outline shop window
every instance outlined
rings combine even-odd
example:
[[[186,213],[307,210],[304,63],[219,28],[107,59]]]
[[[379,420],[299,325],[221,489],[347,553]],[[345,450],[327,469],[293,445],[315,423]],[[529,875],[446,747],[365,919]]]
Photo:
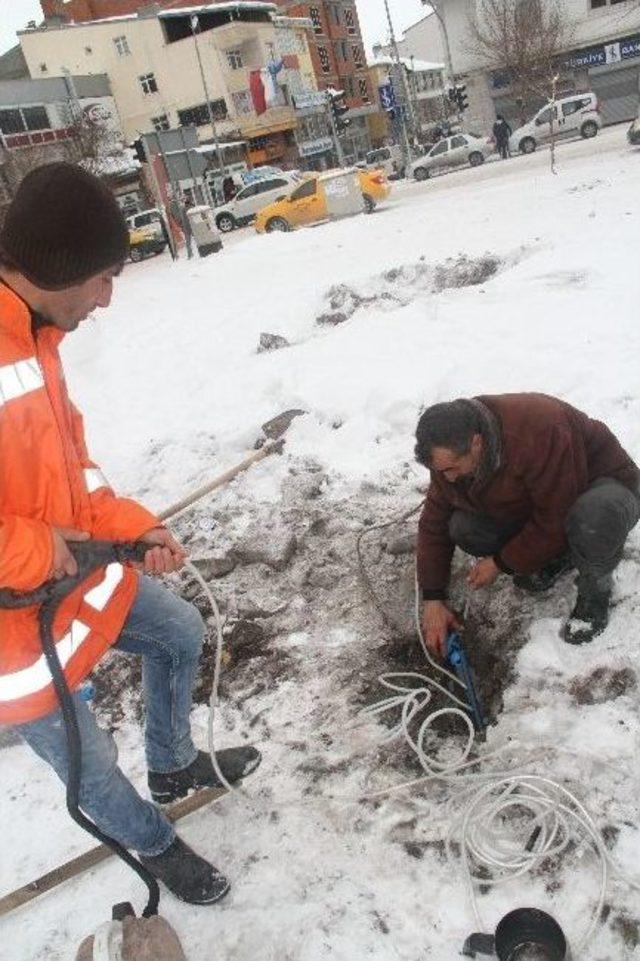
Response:
[[[26,129],[30,131],[37,131],[51,128],[51,126],[46,109],[41,106],[22,108],[22,113]]]
[[[196,106],[178,111],[178,120],[180,125],[185,126],[195,125],[196,126],[203,126],[209,124],[209,112],[205,102]],[[224,99],[219,99],[210,103],[214,121],[224,120],[227,115],[227,106]]]
[[[0,130],[4,135],[51,129],[51,125],[46,109],[40,106],[33,107],[4,109],[0,110]]]

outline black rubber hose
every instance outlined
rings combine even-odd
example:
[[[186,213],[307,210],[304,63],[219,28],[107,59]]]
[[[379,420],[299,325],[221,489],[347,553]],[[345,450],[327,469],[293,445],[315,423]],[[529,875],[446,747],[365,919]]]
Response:
[[[81,812],[79,807],[82,765],[82,746],[74,703],[57,652],[53,637],[53,622],[60,603],[76,586],[94,570],[112,561],[142,560],[148,545],[88,541],[69,545],[78,563],[78,575],[49,583],[31,594],[19,595],[9,591],[0,591],[0,607],[21,607],[39,602],[44,595],[38,614],[41,645],[47,662],[64,720],[68,749],[68,764],[66,798],[67,808],[72,819],[89,834],[112,850],[134,871],[147,887],[149,895],[147,904],[143,912],[144,917],[157,916],[160,896],[159,886],[154,876],[121,844],[101,831],[94,823]]]
[[[88,818],[80,811],[79,804],[82,763],[82,746],[74,703],[56,650],[52,632],[53,621],[59,603],[57,599],[42,605],[39,612],[39,622],[42,646],[52,678],[65,724],[68,748],[68,765],[66,795],[67,808],[70,815],[77,824],[96,839],[112,849],[140,878],[148,888],[148,902],[143,912],[143,917],[151,917],[158,913],[160,893],[158,883],[151,873],[124,847],[117,841],[104,833]]]

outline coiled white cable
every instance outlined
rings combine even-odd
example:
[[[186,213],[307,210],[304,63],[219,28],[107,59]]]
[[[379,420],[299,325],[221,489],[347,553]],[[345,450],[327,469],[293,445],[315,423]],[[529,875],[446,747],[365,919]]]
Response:
[[[379,703],[364,709],[365,716],[375,716],[400,707],[400,720],[384,739],[388,741],[402,737],[416,755],[425,773],[422,777],[367,795],[341,800],[351,802],[382,797],[399,790],[436,780],[458,788],[451,798],[454,803],[465,804],[461,814],[452,821],[446,840],[447,856],[455,864],[454,842],[458,842],[461,871],[473,913],[480,930],[486,930],[477,905],[476,885],[495,886],[508,883],[540,867],[548,857],[563,855],[572,844],[580,848],[591,844],[599,860],[600,880],[599,894],[589,922],[582,936],[572,942],[577,955],[591,939],[601,916],[610,873],[614,873],[633,889],[640,891],[640,882],[624,876],[609,854],[594,818],[582,803],[564,786],[538,774],[503,771],[479,771],[475,769],[521,746],[516,742],[510,742],[502,747],[474,758],[469,758],[475,744],[475,730],[464,701],[433,678],[414,672],[395,672],[380,676],[381,685],[393,693]],[[244,791],[226,781],[217,761],[214,746],[214,729],[217,710],[223,646],[222,622],[219,609],[211,589],[195,566],[188,560],[185,565],[202,589],[212,610],[216,637],[213,681],[209,706],[208,737],[212,764],[221,784],[229,791],[246,796]],[[447,715],[461,718],[466,730],[466,740],[457,758],[447,763],[427,754],[424,742],[431,726],[438,718]],[[465,686],[458,677],[433,659],[423,637],[419,592],[416,588],[415,616],[417,633],[427,661],[431,667],[464,690]],[[437,690],[456,705],[427,713],[414,737],[410,730],[411,724],[430,706],[433,690]],[[529,765],[537,760],[537,749],[526,749]]]

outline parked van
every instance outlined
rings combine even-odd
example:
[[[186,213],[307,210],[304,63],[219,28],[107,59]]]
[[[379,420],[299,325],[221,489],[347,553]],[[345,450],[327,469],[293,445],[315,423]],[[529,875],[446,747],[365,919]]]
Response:
[[[553,120],[553,131],[557,140],[579,135],[586,139],[595,137],[603,126],[595,93],[582,93],[563,98],[549,104],[543,108],[526,124],[514,131],[510,139],[511,152],[532,153],[538,145],[548,142],[551,138],[551,120]]]

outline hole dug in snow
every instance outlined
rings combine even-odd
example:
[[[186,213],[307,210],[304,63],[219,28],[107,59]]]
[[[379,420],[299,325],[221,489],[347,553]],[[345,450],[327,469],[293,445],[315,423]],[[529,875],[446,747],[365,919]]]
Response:
[[[495,255],[488,254],[478,258],[461,255],[436,265],[429,264],[422,259],[416,263],[393,268],[371,279],[359,289],[346,284],[339,284],[331,287],[325,296],[326,308],[316,319],[316,323],[322,326],[336,326],[350,319],[361,307],[396,308],[406,306],[421,296],[437,294],[447,289],[478,286],[493,278],[506,263]],[[516,262],[512,257],[510,263]]]

